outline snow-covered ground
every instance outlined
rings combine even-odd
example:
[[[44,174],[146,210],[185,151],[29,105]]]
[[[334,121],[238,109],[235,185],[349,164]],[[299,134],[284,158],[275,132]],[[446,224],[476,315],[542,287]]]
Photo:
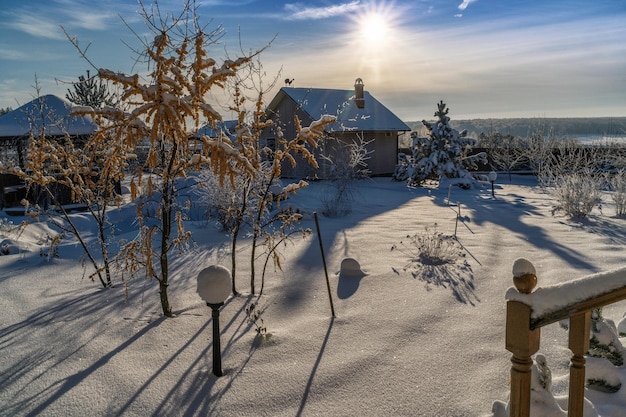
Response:
[[[244,295],[228,298],[221,312],[223,378],[212,376],[211,311],[196,293],[196,279],[200,270],[215,263],[230,267],[229,237],[202,219],[187,224],[195,239],[194,251],[175,257],[170,292],[175,318],[162,318],[155,281],[129,280],[127,300],[123,284],[105,291],[85,277],[80,248],[69,236],[61,241],[58,258],[46,259],[40,255],[44,242],[55,233],[42,223],[31,223],[17,236],[0,231],[0,241],[14,253],[0,257],[0,415],[5,416],[383,416],[490,416],[493,402],[508,400],[510,355],[504,348],[506,292],[512,285],[512,264],[520,256],[530,260],[536,268],[540,287],[626,266],[626,219],[615,218],[610,198],[585,221],[551,215],[552,198],[535,186],[533,177],[514,177],[511,184],[503,174],[492,199],[490,184],[470,189],[412,189],[386,178],[359,181],[358,199],[351,214],[342,218],[319,217],[336,316],[332,318],[317,234],[284,247],[283,272],[269,272],[259,306],[268,334],[260,340],[243,310],[249,300],[247,245],[238,254],[238,287]],[[436,226],[440,233],[457,236],[465,256],[444,265],[424,265],[411,256],[407,238]],[[543,328],[541,350],[552,372],[555,396],[567,394],[567,332],[557,324]],[[312,213],[319,209],[324,183],[317,181],[288,201],[306,215],[302,225],[316,231]],[[624,416],[626,387],[613,395],[589,391],[589,397],[601,416]],[[119,238],[132,237],[133,206],[111,211]],[[359,262],[363,274],[339,274],[341,261],[349,257]],[[626,307],[623,302],[605,309],[604,316],[619,322]],[[80,227],[91,228],[87,214],[74,214]],[[618,376],[626,381],[624,370],[618,369]],[[16,224],[21,217],[9,217]]]

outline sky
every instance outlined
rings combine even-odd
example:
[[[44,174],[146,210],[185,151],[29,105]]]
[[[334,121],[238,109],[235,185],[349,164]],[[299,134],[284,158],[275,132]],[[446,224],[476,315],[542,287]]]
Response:
[[[260,55],[268,84],[278,79],[271,96],[291,78],[295,87],[352,89],[356,78],[361,78],[370,93],[406,122],[431,118],[440,99],[448,104],[451,119],[519,117],[626,117],[626,2],[622,0],[546,0],[541,2],[514,0],[321,0],[301,2],[256,0],[197,0],[199,21],[209,30],[222,28],[218,42],[208,50],[218,60],[271,45]],[[41,94],[65,95],[71,83],[91,68],[67,38],[61,27],[84,48],[88,46],[88,58],[96,67],[129,73],[141,73],[146,70],[135,63],[133,48],[140,46],[139,39],[149,33],[138,15],[138,3],[131,0],[31,0],[27,2],[0,0],[0,107],[16,107],[32,100],[38,84]],[[182,0],[159,0],[163,13],[182,10]]]

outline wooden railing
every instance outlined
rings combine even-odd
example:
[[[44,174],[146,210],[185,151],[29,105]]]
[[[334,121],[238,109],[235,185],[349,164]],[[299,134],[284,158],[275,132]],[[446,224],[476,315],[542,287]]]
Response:
[[[532,355],[538,351],[540,343],[540,330],[542,326],[569,318],[569,348],[572,352],[570,371],[568,410],[568,417],[583,417],[585,379],[585,354],[589,348],[591,311],[598,308],[626,299],[626,268],[608,272],[595,274],[565,283],[533,290],[537,282],[535,270],[531,263],[523,259],[517,259],[513,268],[515,288],[510,288],[507,292],[506,339],[506,349],[512,353],[510,408],[510,417],[529,417],[530,407]]]

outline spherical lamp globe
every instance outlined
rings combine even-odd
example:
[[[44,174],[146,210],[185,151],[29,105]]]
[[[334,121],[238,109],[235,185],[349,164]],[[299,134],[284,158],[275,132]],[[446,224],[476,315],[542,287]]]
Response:
[[[201,298],[209,304],[219,304],[224,302],[230,294],[231,290],[231,272],[226,268],[219,265],[212,265],[199,272],[197,279],[197,292]]]

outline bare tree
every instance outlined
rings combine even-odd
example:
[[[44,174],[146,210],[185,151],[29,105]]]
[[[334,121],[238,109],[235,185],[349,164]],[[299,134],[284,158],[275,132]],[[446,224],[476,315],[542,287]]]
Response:
[[[511,173],[515,168],[519,168],[528,159],[527,150],[527,143],[520,138],[509,134],[504,135],[499,132],[493,132],[488,134],[480,133],[478,140],[478,146],[486,149],[490,160],[496,170],[501,170],[507,172],[511,181]]]

